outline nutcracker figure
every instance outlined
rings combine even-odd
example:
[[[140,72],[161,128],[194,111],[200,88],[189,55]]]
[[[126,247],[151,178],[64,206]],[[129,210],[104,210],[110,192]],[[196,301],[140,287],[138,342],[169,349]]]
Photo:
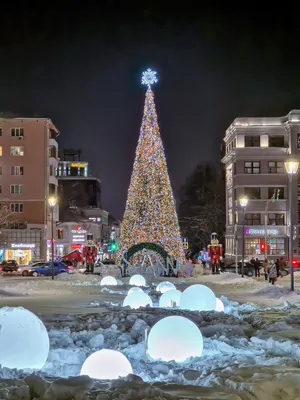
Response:
[[[223,249],[217,238],[217,234],[212,232],[211,237],[211,243],[208,247],[208,253],[210,265],[212,272],[212,274],[219,274],[219,270],[220,262],[222,261]]]
[[[85,263],[86,267],[86,273],[90,273],[93,274],[94,270],[94,265],[96,261],[97,255],[98,252],[97,247],[93,240],[93,235],[87,235],[87,240],[86,244],[83,248],[82,255],[83,255],[83,259]]]

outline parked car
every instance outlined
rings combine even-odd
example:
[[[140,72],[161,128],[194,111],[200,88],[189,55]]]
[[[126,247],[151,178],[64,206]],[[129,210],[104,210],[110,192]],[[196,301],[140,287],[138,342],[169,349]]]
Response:
[[[0,267],[1,271],[2,271],[6,273],[10,272],[18,272],[18,263],[14,260],[5,260],[1,262]]]
[[[54,276],[55,276],[61,273],[69,273],[70,269],[70,267],[60,262],[48,262],[36,267],[33,267],[28,271],[30,276],[52,276],[52,272]],[[52,268],[52,264],[53,266],[53,271]]]
[[[244,262],[244,275],[251,277],[255,275],[255,269],[253,265],[249,262]],[[236,273],[236,263],[232,263],[228,265],[226,265],[222,268],[222,272],[227,272]],[[238,262],[238,274],[240,274],[242,273],[241,268],[242,270],[242,263],[240,262]]]

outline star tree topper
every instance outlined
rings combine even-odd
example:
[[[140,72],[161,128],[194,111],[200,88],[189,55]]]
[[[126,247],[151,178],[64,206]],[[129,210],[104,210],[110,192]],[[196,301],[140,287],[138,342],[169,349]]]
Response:
[[[152,87],[150,86],[158,82],[158,80],[156,76],[157,72],[152,70],[149,67],[147,70],[142,73],[142,79],[141,83],[144,85],[148,86],[148,88]]]

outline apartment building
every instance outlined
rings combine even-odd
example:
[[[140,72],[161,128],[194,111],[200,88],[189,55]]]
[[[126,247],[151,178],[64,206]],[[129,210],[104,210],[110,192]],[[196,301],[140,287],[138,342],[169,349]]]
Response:
[[[52,195],[57,195],[57,183],[56,172],[58,161],[58,145],[56,139],[60,133],[49,118],[31,118],[13,117],[0,114],[0,186],[2,213],[7,212],[7,220],[1,225],[0,254],[0,259],[14,259],[21,263],[26,263],[32,259],[46,258],[51,239],[50,218],[50,212],[47,199]],[[54,210],[54,220],[58,221],[58,209],[57,206]]]
[[[286,117],[270,118],[236,118],[226,131],[224,140],[226,147],[226,153],[222,159],[226,172],[226,259],[235,258],[236,252],[240,261],[242,252],[243,220],[244,222],[244,244],[245,258],[250,260],[252,256],[262,259],[264,255],[264,248],[267,247],[267,253],[269,258],[289,257],[288,250],[288,244],[290,235],[289,226],[289,204],[288,200],[289,188],[289,180],[283,163],[290,158],[300,160],[300,110],[293,110]],[[293,225],[295,226],[293,234],[293,257],[297,257],[300,253],[298,240],[299,206],[300,191],[298,178],[294,178],[292,183]],[[238,200],[243,196],[247,196],[248,202],[243,219],[243,211]]]

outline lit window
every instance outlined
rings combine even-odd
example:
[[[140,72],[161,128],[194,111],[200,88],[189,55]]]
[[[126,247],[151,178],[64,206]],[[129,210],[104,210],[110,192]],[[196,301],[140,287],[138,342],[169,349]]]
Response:
[[[283,174],[285,172],[284,169],[284,163],[280,161],[269,161],[268,164],[268,172],[271,173],[278,173]]]
[[[247,174],[259,174],[260,172],[260,162],[245,162],[244,165],[244,173]]]
[[[13,156],[24,156],[24,147],[22,146],[10,146],[10,155]]]
[[[0,146],[0,156],[2,156],[2,146]]]
[[[245,239],[245,255],[247,256],[251,256],[258,255],[261,253],[260,248],[260,239]]]

